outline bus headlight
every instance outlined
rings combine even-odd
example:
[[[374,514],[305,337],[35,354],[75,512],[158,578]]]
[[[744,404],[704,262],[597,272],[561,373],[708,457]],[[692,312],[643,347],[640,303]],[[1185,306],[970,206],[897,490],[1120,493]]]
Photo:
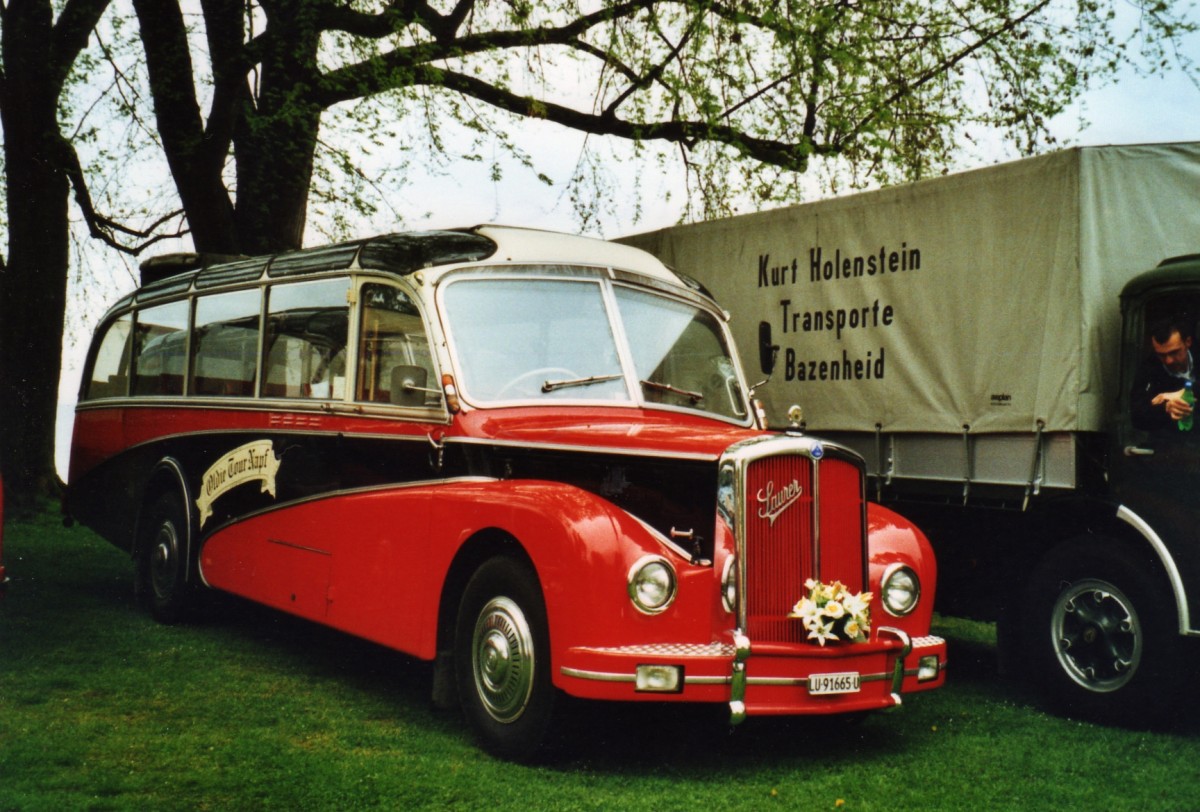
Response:
[[[628,594],[637,609],[646,614],[658,614],[668,608],[676,595],[676,578],[674,570],[666,559],[658,556],[646,556],[634,564],[629,573],[628,580]]]
[[[884,573],[881,586],[883,608],[891,615],[901,617],[911,613],[918,603],[920,595],[920,581],[914,570],[904,564],[892,564]]]

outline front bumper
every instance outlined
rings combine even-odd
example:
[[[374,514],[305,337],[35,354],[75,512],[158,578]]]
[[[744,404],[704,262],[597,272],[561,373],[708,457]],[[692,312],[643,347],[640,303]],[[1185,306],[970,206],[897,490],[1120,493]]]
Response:
[[[576,647],[568,650],[558,671],[560,687],[572,695],[592,699],[729,703],[733,723],[748,716],[834,714],[886,708],[901,704],[901,694],[933,689],[945,684],[946,642],[937,636],[910,638],[905,633],[886,628],[877,629],[868,643],[831,645],[756,643],[740,637],[728,643],[635,645],[616,647]],[[858,691],[815,695],[810,690],[811,677],[834,674],[858,674]]]

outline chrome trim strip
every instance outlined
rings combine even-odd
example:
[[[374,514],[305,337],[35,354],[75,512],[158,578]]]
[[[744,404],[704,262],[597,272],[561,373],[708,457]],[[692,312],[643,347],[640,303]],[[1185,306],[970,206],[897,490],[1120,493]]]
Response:
[[[559,668],[563,676],[599,682],[620,683],[633,683],[637,680],[635,674],[597,671],[564,667]],[[744,682],[749,686],[780,687],[807,687],[810,678],[800,677],[793,678],[777,677],[747,677]],[[685,672],[684,685],[729,685],[735,682],[736,676],[708,675],[688,675]],[[894,674],[886,672],[860,675],[860,682],[865,683],[885,681],[892,679]],[[904,672],[906,676],[913,676],[917,673],[916,669]]]
[[[821,563],[820,511],[821,497],[821,463],[823,459],[823,455],[811,459],[812,471],[812,521],[811,526],[812,544],[811,551],[813,566],[813,573],[818,581],[822,580]],[[863,583],[869,586],[869,579]]]
[[[605,647],[579,647],[578,651],[589,653],[612,654],[652,657],[660,656],[671,657],[733,657],[735,652],[734,646],[727,643],[713,642],[711,643],[663,643],[641,644]]]
[[[590,671],[579,669],[564,667],[560,668],[560,673],[564,676],[603,682],[611,682],[634,683],[636,680],[636,676],[632,674],[626,674],[607,672]],[[685,684],[687,679],[685,676]]]
[[[513,448],[576,452],[583,452],[591,454],[612,454],[639,457],[707,462],[719,460],[719,454],[680,452],[667,453],[643,449],[614,446],[561,444],[555,443],[531,443],[526,441],[463,437],[446,437],[446,444],[480,445]]]
[[[268,543],[304,552],[308,552],[324,556],[332,556],[332,552],[328,550],[299,544],[275,538],[267,538]]]
[[[1192,628],[1189,605],[1183,580],[1172,555],[1159,535],[1144,519],[1124,505],[1119,505],[1116,513],[1117,517],[1128,524],[1140,533],[1155,551],[1164,567],[1174,595],[1178,616],[1178,631],[1181,635],[1200,636],[1200,630]]]
[[[287,427],[232,427],[226,428],[201,430],[190,432],[174,432],[155,436],[123,448],[122,453],[179,438],[189,438],[211,436],[227,436],[250,435],[257,437],[264,437],[268,435],[297,435],[305,437],[349,437],[353,439],[364,439],[397,442],[415,442],[426,446],[430,440],[430,434],[398,434],[365,432],[361,433],[352,433],[336,428],[310,428],[301,426]]]
[[[202,409],[206,411],[228,411],[248,413],[274,412],[283,414],[316,415],[341,419],[367,418],[398,422],[443,425],[451,425],[451,416],[443,409],[395,406],[354,401],[350,402],[308,399],[286,399],[247,397],[210,397],[174,395],[170,396],[127,396],[81,400],[75,405],[75,412],[82,412],[116,408],[127,409]]]
[[[226,522],[213,527],[205,534],[206,538],[220,531],[244,521],[273,512],[327,499],[392,490],[403,490],[421,487],[462,483],[484,483],[500,481],[494,477],[476,476],[462,476],[398,483],[390,483],[352,488],[333,490],[268,506],[233,518]]]

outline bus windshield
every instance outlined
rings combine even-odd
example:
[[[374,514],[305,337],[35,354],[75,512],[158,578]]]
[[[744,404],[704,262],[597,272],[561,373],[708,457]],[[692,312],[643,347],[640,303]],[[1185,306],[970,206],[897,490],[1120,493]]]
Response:
[[[665,406],[704,412],[742,422],[748,415],[736,366],[720,322],[710,313],[678,299],[597,278],[472,278],[453,281],[444,291],[443,304],[464,397],[476,403],[559,401],[583,401]]]

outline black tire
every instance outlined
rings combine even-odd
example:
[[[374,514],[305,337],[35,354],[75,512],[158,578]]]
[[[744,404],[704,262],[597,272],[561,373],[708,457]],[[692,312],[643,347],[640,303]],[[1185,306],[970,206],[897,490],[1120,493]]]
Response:
[[[544,600],[535,574],[528,565],[507,556],[487,560],[472,576],[463,593],[456,624],[455,669],[459,697],[466,718],[483,748],[497,757],[524,762],[540,760],[549,754],[557,693],[551,681],[548,627]]]
[[[158,621],[165,624],[175,624],[192,618],[197,607],[199,591],[197,583],[195,560],[189,547],[189,531],[186,512],[179,497],[173,493],[165,493],[152,502],[142,518],[137,548],[135,554],[135,590],[139,603]]]
[[[1079,536],[1052,550],[1034,571],[1028,585],[1022,624],[1031,679],[1057,713],[1092,721],[1135,727],[1160,726],[1169,721],[1183,692],[1183,669],[1179,667],[1182,648],[1173,596],[1165,578],[1145,555],[1140,556],[1112,539]]]

